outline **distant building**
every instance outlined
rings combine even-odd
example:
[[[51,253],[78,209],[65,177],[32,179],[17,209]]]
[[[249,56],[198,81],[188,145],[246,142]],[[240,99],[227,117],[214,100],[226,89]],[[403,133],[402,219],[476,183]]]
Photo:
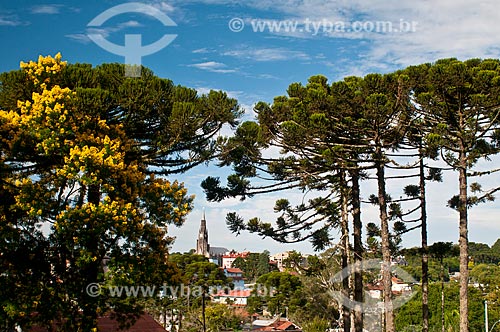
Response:
[[[227,304],[234,307],[247,307],[247,300],[251,295],[251,290],[243,290],[237,289],[235,290],[231,290],[227,293],[223,292],[219,292],[212,297],[213,302]]]
[[[285,269],[285,261],[290,257],[290,253],[292,253],[292,251],[284,251],[286,252],[279,253],[272,255],[269,257],[270,261],[269,263],[277,267],[279,271],[283,272]],[[307,267],[308,262],[307,258],[312,255],[306,254],[300,254],[301,258],[298,262],[297,261],[289,262],[290,265],[288,267],[293,269],[297,268],[296,264],[297,264],[301,267]]]
[[[457,281],[461,280],[460,279],[460,272],[451,272],[453,273],[449,273],[449,276],[450,280]]]
[[[208,231],[206,225],[205,211],[204,213],[203,211],[203,217],[201,220],[200,228],[199,231],[196,246],[196,254],[204,256],[208,258],[210,257],[209,253],[210,247],[208,240]]]
[[[398,278],[394,277],[392,277],[392,290],[393,294],[397,294],[408,293],[412,291],[412,287],[406,282]]]
[[[256,331],[279,331],[298,332],[302,332],[302,330],[299,326],[288,320],[277,317],[277,318],[270,320],[257,320],[253,321],[251,328],[247,330]]]
[[[209,243],[208,231],[206,223],[205,212],[203,212],[203,217],[201,220],[200,227],[197,239],[196,245],[196,249],[195,253],[206,257],[212,262],[220,266],[222,265],[222,257],[230,251],[226,248],[222,247],[211,247]]]
[[[412,289],[411,285],[398,278],[393,276],[391,282],[391,291],[393,295],[398,295],[411,293]],[[383,289],[384,291],[382,280],[380,280],[374,284],[368,284],[367,286],[370,297],[376,299],[382,299],[383,293]]]
[[[166,330],[160,324],[153,319],[153,317],[146,313],[140,315],[133,325],[124,330],[119,329],[120,325],[118,320],[110,315],[106,315],[98,317],[97,323],[99,331],[104,332],[124,331],[127,332],[163,332]],[[50,331],[62,331],[63,322],[59,321],[53,321]],[[27,331],[32,332],[47,332],[50,330],[43,327],[37,326],[36,324]]]
[[[289,252],[287,251],[284,252],[275,254],[270,256],[270,261],[275,263],[280,272],[284,270],[284,266],[283,262],[289,257]]]
[[[224,273],[226,277],[231,278],[235,289],[244,289],[245,287],[244,283],[243,272],[241,269],[237,268],[220,268],[224,270]]]
[[[407,266],[408,264],[408,263],[405,258],[405,256],[400,256],[402,255],[395,257],[391,257],[391,266],[399,265],[400,266]]]
[[[251,253],[247,251],[241,253],[231,252],[227,254],[223,255],[222,260],[222,267],[227,268],[231,268],[234,261],[238,258],[245,258]]]

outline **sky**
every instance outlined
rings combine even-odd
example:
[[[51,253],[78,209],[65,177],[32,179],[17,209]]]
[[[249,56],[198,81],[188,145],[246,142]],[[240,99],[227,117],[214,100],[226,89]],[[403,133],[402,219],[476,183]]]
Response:
[[[69,63],[90,63],[94,65],[105,63],[139,61],[160,77],[168,78],[179,84],[197,89],[201,95],[211,90],[223,90],[236,99],[245,111],[244,120],[254,119],[253,106],[258,101],[272,102],[275,96],[285,95],[289,83],[306,82],[310,76],[320,74],[327,76],[331,82],[352,75],[364,75],[371,72],[386,73],[408,66],[450,57],[464,60],[470,58],[500,58],[500,13],[497,0],[476,1],[464,0],[391,0],[377,1],[355,0],[253,0],[239,1],[205,0],[147,0],[134,3],[113,0],[61,1],[38,1],[18,0],[0,2],[0,34],[2,45],[0,56],[0,72],[18,69],[20,61],[36,60],[39,55],[54,55],[59,51]],[[193,210],[182,227],[169,229],[169,233],[177,238],[171,250],[183,252],[195,247],[200,220],[205,208],[210,244],[240,250],[280,252],[286,250],[313,251],[308,243],[285,245],[247,233],[236,236],[227,230],[224,215],[234,210],[246,218],[258,216],[264,220],[274,220],[273,201],[285,195],[295,202],[304,199],[304,194],[297,192],[271,194],[241,201],[233,198],[220,203],[207,203],[199,184],[207,175],[226,177],[228,172],[209,164],[176,177],[196,196]],[[447,172],[443,184],[429,184],[429,241],[458,241],[458,217],[445,203],[457,190],[456,173]],[[492,244],[500,237],[499,203],[490,203],[470,210],[470,241]],[[405,235],[403,239],[403,246],[418,246],[420,233],[416,231]],[[365,223],[377,220],[377,212],[374,207],[364,206],[362,219]],[[367,197],[376,190],[373,181],[366,181],[362,188],[362,196]],[[485,187],[498,183],[499,178],[485,180]],[[401,191],[397,183],[389,184],[389,190]],[[95,35],[109,44],[95,43]],[[156,42],[165,38],[171,42],[160,44]],[[479,167],[492,167],[485,163]]]

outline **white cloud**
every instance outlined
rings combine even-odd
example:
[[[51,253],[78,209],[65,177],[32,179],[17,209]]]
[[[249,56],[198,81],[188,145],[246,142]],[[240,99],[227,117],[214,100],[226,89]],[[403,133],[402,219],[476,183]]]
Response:
[[[443,0],[429,1],[389,0],[381,2],[372,2],[364,0],[285,0],[281,1],[261,0],[248,0],[241,6],[249,6],[263,11],[272,10],[273,17],[277,15],[289,19],[320,21],[324,19],[334,22],[343,20],[348,24],[356,21],[367,22],[391,21],[398,30],[400,22],[416,22],[416,30],[412,32],[378,32],[318,34],[315,43],[327,43],[335,39],[342,40],[349,39],[345,46],[332,50],[332,54],[303,55],[302,60],[318,61],[328,69],[335,70],[342,75],[363,75],[372,71],[387,72],[399,67],[431,61],[445,57],[456,57],[463,59],[474,57],[500,57],[500,13],[497,0],[486,0],[478,2],[466,0]],[[223,205],[209,204],[212,212],[206,211],[210,217],[209,228],[212,244],[240,249],[246,248],[257,250],[268,247],[272,252],[280,245],[274,242],[261,242],[257,235],[244,234],[232,241],[224,221],[226,212],[232,209],[240,212],[245,218],[258,216],[266,220],[275,220],[272,210],[274,196],[257,196],[242,203],[232,200]],[[458,215],[446,206],[447,200],[457,192],[456,172],[445,174],[445,183],[428,185],[429,241],[458,241]],[[500,202],[493,202],[470,209],[470,240],[492,244],[499,236],[498,210]],[[301,59],[300,55],[284,48],[263,47],[257,49],[245,46],[221,54],[240,59],[265,62],[294,60]],[[363,219],[364,223],[379,220],[377,208],[363,204]],[[404,245],[419,245],[419,229],[404,236]],[[362,194],[365,198],[376,191],[376,184],[372,181],[364,181]],[[193,248],[200,216],[195,216],[196,211],[193,215],[194,232],[186,237]],[[403,183],[393,181],[388,187],[394,197],[399,197]],[[218,0],[198,0],[197,2],[225,5],[228,1]],[[288,39],[304,38],[304,33],[286,34]],[[263,37],[273,36],[282,39],[283,35],[269,33]],[[209,63],[204,66],[217,67],[216,63]],[[487,182],[498,183],[497,179]],[[184,2],[176,1],[180,6]],[[186,240],[179,238],[179,243]]]
[[[39,5],[31,7],[31,13],[34,14],[46,14],[50,15],[59,14],[62,7],[62,5],[58,4],[47,4],[45,5]]]
[[[64,36],[75,41],[85,44],[87,44],[91,42],[91,41],[87,34],[68,34]]]
[[[303,52],[290,50],[283,48],[257,48],[248,47],[237,50],[233,50],[229,51],[223,53],[223,55],[252,60],[260,62],[276,61],[299,60],[307,60],[310,58],[307,54]]]
[[[101,35],[105,38],[109,37],[110,34],[129,28],[142,27],[143,25],[137,21],[133,20],[130,20],[125,22],[120,23],[115,26],[107,27],[88,27],[84,33],[79,33],[69,34],[65,35],[66,37],[76,41],[82,43],[86,44],[92,42],[88,36],[90,34],[96,34]]]
[[[168,3],[164,1],[154,1],[151,5],[156,8],[166,13],[171,13],[175,11],[175,8],[171,5]]]
[[[0,26],[16,26],[25,25],[28,23],[25,23],[19,20],[17,17],[13,16],[0,15]]]
[[[234,69],[227,69],[226,65],[222,63],[213,61],[209,61],[205,62],[199,63],[188,65],[188,66],[211,72],[218,73],[233,73],[237,71]]]
[[[257,75],[258,78],[263,79],[269,79],[278,80],[279,78],[271,74],[261,74]]]
[[[238,91],[234,90],[234,91],[229,90],[225,90],[221,88],[207,87],[199,87],[195,88],[199,94],[208,94],[211,90],[220,91],[224,91],[230,98],[239,99],[243,95],[243,91]]]
[[[212,52],[212,51],[207,48],[198,48],[200,49],[196,49],[192,51],[192,53],[197,54],[204,54]]]
[[[122,29],[132,27],[141,27],[144,25],[140,23],[139,22],[134,20],[130,20],[119,24],[118,27],[118,28]]]

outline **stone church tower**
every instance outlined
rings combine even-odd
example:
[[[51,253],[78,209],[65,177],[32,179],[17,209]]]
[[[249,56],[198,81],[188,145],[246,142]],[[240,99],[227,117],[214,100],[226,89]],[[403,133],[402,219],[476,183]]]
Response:
[[[208,231],[206,225],[205,212],[203,212],[203,217],[201,221],[200,227],[197,240],[196,250],[196,254],[205,256],[206,257],[210,257],[210,249],[208,239]]]

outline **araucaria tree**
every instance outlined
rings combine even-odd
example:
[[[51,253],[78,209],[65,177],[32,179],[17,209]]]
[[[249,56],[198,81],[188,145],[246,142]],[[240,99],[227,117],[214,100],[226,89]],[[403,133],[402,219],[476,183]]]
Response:
[[[55,320],[63,323],[67,331],[96,331],[98,315],[111,310],[126,321],[140,313],[142,303],[138,299],[113,297],[104,286],[98,293],[95,287],[109,285],[161,285],[165,282],[176,282],[179,274],[167,259],[168,247],[173,240],[167,236],[167,225],[182,225],[192,206],[192,198],[182,184],[156,175],[183,171],[213,156],[213,134],[224,123],[233,124],[239,113],[236,102],[217,92],[199,98],[193,90],[172,86],[169,81],[156,78],[148,70],[142,79],[125,78],[120,65],[95,69],[85,65],[66,65],[59,54],[54,57],[40,57],[37,62],[21,63],[22,70],[2,75],[0,123],[0,190],[2,215],[0,221],[0,262],[3,272],[0,278],[2,288],[11,287],[10,292],[1,292],[0,319],[10,327],[17,325],[23,327],[33,323],[50,326]],[[150,97],[149,112],[125,102],[127,93],[130,100]],[[207,147],[205,152],[190,147],[197,144]],[[105,78],[121,81],[121,85],[110,84]],[[170,127],[159,128],[162,123]]]
[[[347,154],[355,156],[356,150],[341,144],[343,140],[354,140],[338,134],[337,121],[340,117],[332,92],[332,87],[327,84],[327,79],[323,76],[315,76],[310,78],[306,86],[296,83],[289,85],[288,96],[276,97],[272,105],[261,102],[257,104],[258,122],[245,122],[237,130],[235,136],[227,141],[221,155],[223,165],[234,164],[235,174],[228,177],[228,187],[224,188],[220,186],[220,180],[215,178],[207,178],[202,185],[206,191],[208,199],[220,200],[230,196],[249,196],[262,193],[292,189],[316,192],[307,202],[295,206],[287,199],[281,199],[276,202],[275,211],[280,214],[275,225],[255,218],[246,223],[242,218],[233,213],[228,215],[227,221],[231,230],[237,233],[245,229],[288,243],[310,240],[316,248],[321,249],[331,244],[331,230],[342,224],[343,235],[343,260],[346,267],[349,253],[348,207],[351,203],[351,194],[355,197],[352,202],[355,217],[360,223],[354,223],[354,233],[358,235],[354,241],[356,258],[360,260],[362,255],[359,198],[359,168]],[[263,185],[251,184],[247,179],[267,173],[272,183]],[[262,154],[262,150],[268,147],[275,147],[281,149],[281,156],[269,157]],[[344,308],[344,330],[349,330],[350,319],[349,308]],[[362,301],[363,292],[359,281],[355,286],[356,300]],[[352,192],[348,184],[348,171],[356,174]],[[355,318],[355,324],[360,332],[362,324],[362,315],[359,310]],[[349,284],[345,283],[345,290],[349,296]],[[362,273],[356,273],[360,282]]]
[[[283,242],[294,242],[310,239],[318,249],[331,243],[331,229],[341,226],[343,240],[349,237],[347,223],[349,210],[352,214],[354,237],[354,259],[359,262],[362,258],[360,200],[359,182],[365,170],[376,169],[379,191],[376,202],[380,209],[382,244],[385,265],[390,266],[389,232],[384,169],[388,161],[384,153],[387,149],[395,149],[407,126],[405,119],[405,105],[407,98],[404,88],[404,81],[397,74],[385,75],[369,75],[364,78],[351,77],[331,85],[327,84],[327,79],[322,76],[312,76],[306,86],[296,83],[289,85],[288,96],[276,97],[272,105],[257,103],[258,123],[244,123],[227,143],[222,154],[224,164],[235,163],[236,174],[228,177],[228,188],[221,188],[219,179],[209,178],[203,183],[209,199],[222,199],[228,196],[246,195],[293,188],[316,192],[318,196],[294,208],[286,198],[276,201],[275,211],[281,213],[276,222],[276,226],[255,218],[246,223],[233,213],[228,216],[229,228],[235,232],[246,229]],[[393,324],[392,298],[390,271],[387,267],[384,271],[385,302],[388,307],[386,321],[389,332]],[[254,187],[246,178],[256,176],[260,172],[266,172],[272,176],[274,184]],[[363,302],[362,278],[361,271],[356,270],[354,274],[354,300],[358,303]],[[282,158],[263,157],[260,150],[270,146],[281,148]],[[361,331],[363,324],[361,308],[354,309],[354,325],[356,331]],[[349,326],[349,316],[344,312],[344,329]],[[342,241],[342,248],[349,252],[349,242]]]
[[[469,331],[468,318],[468,283],[469,279],[468,262],[468,208],[476,204],[493,199],[493,195],[499,188],[482,189],[478,183],[471,184],[470,189],[473,193],[479,193],[476,197],[468,194],[468,179],[473,176],[487,175],[498,170],[474,171],[473,166],[482,158],[487,159],[498,152],[500,105],[500,61],[472,59],[464,62],[454,59],[446,59],[429,64],[409,68],[409,72],[416,77],[413,93],[414,100],[417,110],[428,125],[426,140],[427,144],[441,149],[441,159],[458,172],[459,194],[450,199],[448,205],[459,212],[460,281],[460,332]]]

